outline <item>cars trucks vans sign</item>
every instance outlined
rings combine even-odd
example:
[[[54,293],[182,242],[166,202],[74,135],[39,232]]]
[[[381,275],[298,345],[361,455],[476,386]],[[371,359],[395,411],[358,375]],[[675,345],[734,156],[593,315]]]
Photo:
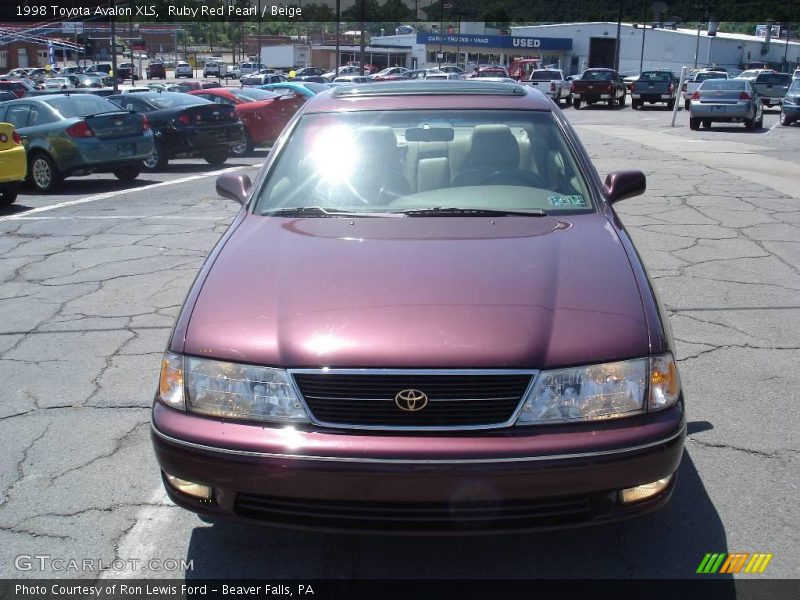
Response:
[[[469,47],[480,47],[497,49],[544,50],[566,51],[572,49],[572,38],[543,38],[512,36],[461,34],[449,34],[427,33],[419,32],[416,37],[416,43],[424,45],[442,44],[447,45],[457,45]]]

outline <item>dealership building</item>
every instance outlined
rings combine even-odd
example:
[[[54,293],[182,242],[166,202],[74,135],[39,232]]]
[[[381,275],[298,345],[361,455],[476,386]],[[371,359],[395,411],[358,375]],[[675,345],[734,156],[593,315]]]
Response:
[[[482,34],[483,23],[461,23],[461,33],[438,33],[420,32],[398,35],[372,37],[371,48],[392,48],[393,63],[410,68],[434,67],[438,64],[508,64],[516,57],[541,57],[545,65],[555,65],[571,75],[590,67],[613,67],[616,59],[617,22],[594,22],[512,27],[510,35]],[[745,67],[750,62],[765,62],[779,70],[800,64],[800,42],[752,35],[718,32],[711,36],[704,27],[698,36],[698,29],[644,27],[634,24],[622,23],[619,28],[619,72],[639,72],[640,66],[644,69],[669,69],[678,73],[682,67],[702,67],[714,65],[732,69]]]

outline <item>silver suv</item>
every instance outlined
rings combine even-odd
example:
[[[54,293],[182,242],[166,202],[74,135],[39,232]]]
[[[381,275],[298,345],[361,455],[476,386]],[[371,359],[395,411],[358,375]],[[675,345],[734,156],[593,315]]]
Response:
[[[203,78],[211,76],[216,77],[220,77],[222,73],[221,72],[221,68],[219,63],[211,61],[205,63],[203,71]]]

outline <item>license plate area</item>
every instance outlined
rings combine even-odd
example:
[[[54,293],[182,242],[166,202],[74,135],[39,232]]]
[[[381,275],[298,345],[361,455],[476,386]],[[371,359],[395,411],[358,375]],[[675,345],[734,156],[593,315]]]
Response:
[[[117,144],[117,151],[119,156],[133,156],[135,152],[135,143],[128,143],[126,144]]]

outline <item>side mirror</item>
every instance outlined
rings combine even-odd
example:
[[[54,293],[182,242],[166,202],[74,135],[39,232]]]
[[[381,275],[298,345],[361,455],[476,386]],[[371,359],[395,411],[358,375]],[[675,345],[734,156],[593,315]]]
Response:
[[[626,170],[613,172],[607,175],[605,182],[605,192],[607,200],[612,204],[625,199],[640,195],[646,191],[646,177],[641,171],[635,170]]]
[[[222,197],[237,201],[241,204],[245,203],[249,191],[252,185],[250,178],[246,175],[231,173],[227,173],[218,177],[216,181],[216,193]]]

